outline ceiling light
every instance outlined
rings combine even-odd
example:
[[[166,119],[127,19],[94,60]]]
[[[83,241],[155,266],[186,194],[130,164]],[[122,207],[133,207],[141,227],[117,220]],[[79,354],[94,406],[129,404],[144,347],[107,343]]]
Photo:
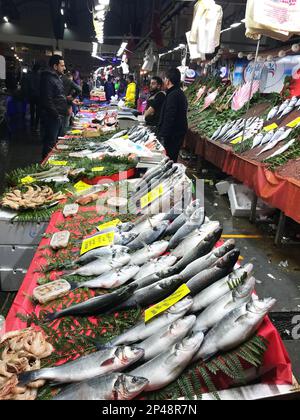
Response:
[[[9,21],[8,17],[6,16],[4,16],[3,19],[7,24]]]
[[[121,45],[121,46],[117,54],[118,57],[122,56],[122,54],[123,54],[125,50],[128,45],[128,42],[123,42]]]
[[[62,16],[64,16],[64,9],[62,7],[61,11],[60,11]]]

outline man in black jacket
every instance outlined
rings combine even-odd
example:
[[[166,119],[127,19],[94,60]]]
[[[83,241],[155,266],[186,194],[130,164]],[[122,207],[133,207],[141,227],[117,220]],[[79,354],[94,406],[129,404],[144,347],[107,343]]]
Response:
[[[179,70],[175,68],[172,68],[166,73],[165,82],[167,93],[166,99],[163,106],[159,126],[159,137],[166,148],[167,154],[172,161],[177,162],[180,150],[184,141],[188,128],[187,112],[188,110],[188,101],[180,86],[181,82],[181,74]]]
[[[41,96],[40,100],[41,104],[41,120],[43,132],[43,158],[45,158],[53,148],[56,143],[58,138],[63,132],[63,126],[65,118],[68,114],[68,101],[65,92],[62,78],[66,69],[64,59],[58,55],[53,55],[49,62],[50,69],[43,72],[41,76]]]
[[[159,124],[161,115],[162,108],[166,98],[166,94],[162,91],[163,87],[163,80],[159,77],[152,77],[150,84],[150,96],[147,103],[147,107],[145,113],[145,117],[146,125],[152,127],[153,131],[157,133],[157,128]]]

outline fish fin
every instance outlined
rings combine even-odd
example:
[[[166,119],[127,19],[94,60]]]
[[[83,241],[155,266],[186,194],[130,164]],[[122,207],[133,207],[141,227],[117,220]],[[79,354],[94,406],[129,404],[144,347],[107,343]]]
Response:
[[[115,363],[115,358],[111,358],[106,360],[101,364],[101,368],[102,367],[113,365],[114,361]]]
[[[70,280],[69,284],[71,285],[71,289],[69,290],[73,291],[78,289],[82,287],[83,287],[83,286],[75,282],[71,282]]]
[[[246,315],[242,315],[234,321],[236,322],[234,323],[237,323],[246,319],[247,319],[247,313]]]
[[[76,274],[76,271],[70,270],[65,270],[67,271],[63,271],[62,276],[68,277],[72,276]]]
[[[48,322],[50,323],[54,321],[59,317],[57,317],[58,313],[56,312],[52,313],[48,312],[50,313],[45,314],[44,321],[48,323]]]
[[[98,351],[102,351],[110,349],[114,347],[112,343],[103,344],[101,343],[97,342],[96,341],[95,346],[97,350]]]
[[[30,372],[25,372],[18,375],[18,386],[22,387],[27,385],[37,380],[37,376],[36,372],[38,371],[28,371]]]

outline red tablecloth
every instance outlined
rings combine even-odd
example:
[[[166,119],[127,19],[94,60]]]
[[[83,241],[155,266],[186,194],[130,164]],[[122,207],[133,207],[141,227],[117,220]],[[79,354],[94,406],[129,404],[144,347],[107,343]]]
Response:
[[[262,164],[254,161],[248,160],[234,153],[230,147],[206,139],[195,133],[189,132],[186,139],[186,146],[199,155],[219,168],[224,172],[232,176],[255,191],[256,195],[262,199],[271,206],[279,209],[285,213],[285,215],[300,223],[300,182],[295,179],[282,177],[277,174],[270,171]]]

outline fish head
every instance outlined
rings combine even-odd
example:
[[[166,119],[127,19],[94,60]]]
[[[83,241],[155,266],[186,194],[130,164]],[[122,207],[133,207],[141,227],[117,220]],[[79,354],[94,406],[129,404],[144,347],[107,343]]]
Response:
[[[191,315],[179,319],[174,322],[169,326],[169,330],[170,334],[177,336],[177,335],[186,331],[188,331],[192,328],[195,323],[197,318],[196,317],[195,315]]]
[[[144,350],[140,348],[133,346],[123,346],[116,349],[115,355],[119,360],[121,364],[126,366],[130,364],[132,364],[141,359],[144,355]]]
[[[182,353],[189,352],[187,353],[193,352],[197,352],[204,340],[204,334],[201,332],[197,332],[186,337],[180,342],[175,345],[176,352],[184,352]]]
[[[235,299],[243,299],[251,296],[254,291],[256,283],[256,279],[253,277],[248,277],[246,281],[239,286],[238,287],[233,293]]]
[[[220,257],[226,254],[235,248],[236,243],[234,239],[231,239],[227,241],[226,242],[222,247],[216,249],[215,251],[215,255],[217,256],[219,255]]]
[[[145,378],[132,376],[123,374],[120,374],[114,385],[114,394],[115,400],[132,400],[136,396],[140,394],[146,387],[149,383],[149,380]]]
[[[205,209],[206,208],[202,207],[196,210],[195,211],[190,218],[190,222],[193,223],[197,224],[202,221],[204,221],[205,215]]]
[[[276,303],[276,299],[271,298],[267,298],[260,300],[257,296],[253,296],[251,301],[252,302],[248,303],[247,308],[248,312],[249,312],[256,315],[265,315],[273,308]]]
[[[188,296],[187,297],[178,302],[170,308],[169,308],[167,312],[170,314],[175,315],[187,313],[190,308],[191,308],[193,304],[193,300],[192,297]]]
[[[234,267],[234,266],[238,260],[238,259],[240,255],[240,250],[236,249],[235,249],[228,253],[222,258],[217,262],[217,267],[222,269],[225,268]]]

